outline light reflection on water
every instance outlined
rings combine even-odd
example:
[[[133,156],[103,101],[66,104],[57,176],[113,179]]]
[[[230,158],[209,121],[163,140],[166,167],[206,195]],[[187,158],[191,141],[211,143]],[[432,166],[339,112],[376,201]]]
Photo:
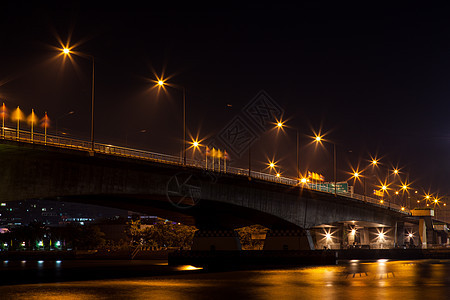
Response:
[[[375,262],[353,261],[345,262],[335,266],[327,266],[286,269],[240,271],[209,273],[184,273],[184,270],[193,270],[190,266],[178,267],[179,273],[174,275],[120,279],[79,281],[56,283],[15,285],[0,287],[1,299],[105,299],[103,298],[140,299],[150,298],[155,299],[231,299],[282,299],[286,298],[315,299],[389,299],[402,297],[412,299],[426,298],[435,299],[446,299],[450,293],[450,261],[436,260],[423,260],[421,261],[379,261]]]

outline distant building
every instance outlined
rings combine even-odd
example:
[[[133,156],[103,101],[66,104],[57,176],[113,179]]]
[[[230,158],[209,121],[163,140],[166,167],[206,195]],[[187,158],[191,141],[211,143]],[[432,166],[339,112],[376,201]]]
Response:
[[[122,218],[127,219],[130,213],[125,210],[111,208],[91,205],[57,201],[41,200],[26,200],[28,201],[0,203],[0,227],[10,227],[26,225],[35,222],[50,226],[60,226],[71,223],[76,223],[83,225],[110,218]]]

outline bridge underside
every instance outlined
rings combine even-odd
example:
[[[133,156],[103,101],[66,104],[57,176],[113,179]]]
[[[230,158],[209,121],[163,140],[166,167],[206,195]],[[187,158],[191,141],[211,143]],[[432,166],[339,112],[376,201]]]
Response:
[[[255,224],[259,224],[269,228],[298,228],[298,226],[273,215],[251,209],[246,207],[238,206],[228,203],[199,199],[194,206],[187,206],[176,205],[164,196],[140,195],[86,195],[84,196],[72,196],[52,198],[46,198],[49,200],[53,200],[104,206],[133,211],[157,216],[185,224],[195,226],[200,229],[234,229]],[[175,202],[178,203],[175,197]]]

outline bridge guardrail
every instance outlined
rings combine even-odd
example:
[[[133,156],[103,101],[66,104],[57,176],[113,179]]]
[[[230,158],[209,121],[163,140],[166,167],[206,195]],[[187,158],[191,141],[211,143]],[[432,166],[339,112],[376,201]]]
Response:
[[[92,151],[92,142],[84,140],[50,134],[44,134],[41,132],[33,132],[4,127],[0,136],[2,139],[53,146],[77,150]],[[210,167],[206,169],[205,160],[186,159],[186,165],[188,166],[215,172],[222,172],[244,176],[249,176],[256,179],[293,186],[301,186],[313,190],[334,194],[334,191],[330,192],[324,191],[308,183],[302,183],[298,180],[282,176],[278,177],[274,175],[262,172],[252,171],[245,169],[227,166],[226,169],[216,170]],[[183,158],[180,156],[176,156],[148,151],[100,143],[94,143],[94,152],[103,154],[121,156],[147,160],[183,166]],[[358,194],[347,192],[336,192],[340,195],[372,204],[380,207],[389,208],[401,213],[410,214],[408,209],[401,210],[401,206],[393,203],[381,204],[380,200],[370,197]]]

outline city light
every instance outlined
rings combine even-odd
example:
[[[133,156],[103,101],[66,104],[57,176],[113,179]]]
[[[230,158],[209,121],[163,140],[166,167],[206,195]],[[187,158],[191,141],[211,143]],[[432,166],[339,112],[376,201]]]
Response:
[[[377,236],[377,238],[378,242],[384,242],[385,240],[385,231],[384,233],[381,229],[381,231],[378,231]]]
[[[164,81],[160,80],[159,79],[157,83],[159,86],[163,86],[164,85]]]
[[[276,177],[280,177],[282,175],[280,173],[276,173]]]
[[[378,163],[379,162],[375,159],[373,159],[371,163],[374,165],[377,165]]]
[[[277,162],[273,160],[269,160],[268,164],[267,165],[270,170],[275,170],[273,169],[277,168]]]
[[[62,50],[64,54],[69,54],[70,53],[70,49],[68,48],[63,48]]]

